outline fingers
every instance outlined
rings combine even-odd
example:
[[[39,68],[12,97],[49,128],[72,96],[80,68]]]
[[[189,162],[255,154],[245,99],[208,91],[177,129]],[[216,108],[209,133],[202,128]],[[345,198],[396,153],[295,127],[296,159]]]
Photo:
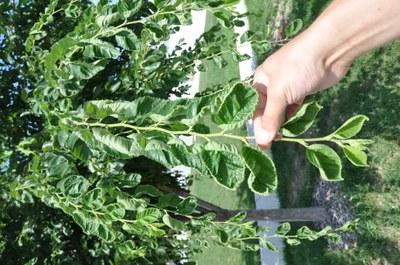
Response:
[[[285,118],[286,109],[288,105],[283,93],[279,93],[279,90],[275,90],[271,87],[267,88],[269,81],[268,77],[262,72],[258,72],[255,76],[254,81],[254,86],[259,93],[260,101],[259,99],[259,104],[255,112],[253,119],[254,132],[256,140],[256,142],[260,147],[265,149],[270,147],[272,142],[275,138]]]
[[[282,96],[278,95],[280,94],[269,93],[266,102],[265,109],[261,118],[261,127],[259,130],[259,134],[263,134],[258,137],[258,139],[256,135],[256,141],[259,146],[268,148],[277,135],[283,122],[284,122],[286,112],[287,104],[286,99]]]

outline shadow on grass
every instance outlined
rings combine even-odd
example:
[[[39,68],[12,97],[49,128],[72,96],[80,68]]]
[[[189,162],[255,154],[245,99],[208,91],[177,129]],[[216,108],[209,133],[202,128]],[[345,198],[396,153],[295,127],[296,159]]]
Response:
[[[318,128],[322,128],[321,133],[328,133],[345,120],[355,114],[366,114],[370,119],[360,136],[369,138],[377,136],[400,143],[400,137],[398,136],[400,129],[399,117],[400,109],[400,45],[394,44],[385,49],[380,49],[359,60],[350,71],[347,77],[334,88],[326,93],[322,93],[319,97],[322,104],[327,107],[322,112],[323,119],[320,120]]]

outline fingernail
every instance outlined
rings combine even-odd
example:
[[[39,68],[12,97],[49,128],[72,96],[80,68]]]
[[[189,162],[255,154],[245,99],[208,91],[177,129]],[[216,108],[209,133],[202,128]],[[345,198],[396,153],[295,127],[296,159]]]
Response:
[[[261,129],[258,139],[258,141],[257,143],[261,145],[266,145],[272,141],[275,135],[269,132],[264,129]]]

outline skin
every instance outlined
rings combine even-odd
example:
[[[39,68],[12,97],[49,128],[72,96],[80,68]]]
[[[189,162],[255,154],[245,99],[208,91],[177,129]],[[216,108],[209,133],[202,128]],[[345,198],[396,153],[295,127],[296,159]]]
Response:
[[[269,148],[273,140],[279,137],[278,132],[287,115],[293,114],[302,103],[305,97],[328,88],[341,80],[345,75],[354,60],[365,53],[400,38],[400,0],[334,0],[312,25],[276,52],[266,59],[264,63],[257,68],[254,78],[254,86],[260,94],[260,102],[253,119],[256,142],[262,148]]]

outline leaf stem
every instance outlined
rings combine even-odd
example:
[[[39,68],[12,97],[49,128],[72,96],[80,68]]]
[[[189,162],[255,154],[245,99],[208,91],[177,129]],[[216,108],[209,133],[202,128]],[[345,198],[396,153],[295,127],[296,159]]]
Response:
[[[189,130],[183,131],[173,131],[166,129],[158,127],[150,126],[149,127],[135,126],[130,124],[124,123],[107,124],[101,123],[94,123],[80,122],[72,121],[76,125],[93,127],[112,128],[127,128],[132,129],[138,132],[149,131],[157,131],[161,132],[166,133],[174,137],[181,135],[190,135],[200,137],[210,142],[209,138],[218,137],[224,137],[242,141],[246,144],[249,143],[244,136],[233,135],[231,134],[224,134],[224,131],[216,133],[212,133],[206,134],[194,132]]]

